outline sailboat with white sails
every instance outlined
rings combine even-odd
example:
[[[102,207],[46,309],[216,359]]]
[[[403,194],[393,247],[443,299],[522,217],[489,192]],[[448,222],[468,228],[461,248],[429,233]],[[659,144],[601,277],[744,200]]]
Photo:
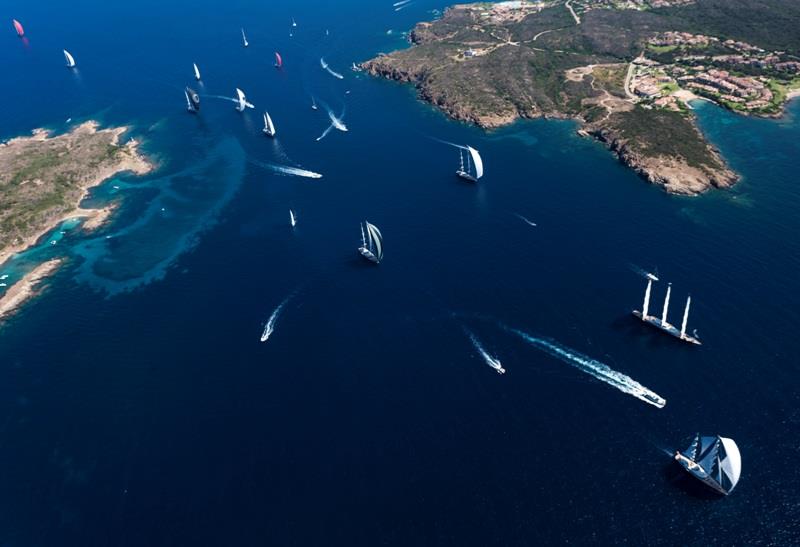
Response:
[[[297,223],[297,219],[295,214],[293,210],[291,208],[289,211],[291,227],[295,227]]]
[[[193,67],[195,78],[198,81],[202,80],[201,79],[201,75],[197,64],[195,63],[193,63]]]
[[[482,159],[478,151],[470,146],[466,146],[467,153],[464,155],[464,148],[459,146],[460,160],[460,165],[456,173],[461,178],[471,182],[476,182],[482,177],[484,172]],[[464,163],[464,156],[466,155],[467,160],[466,167]]]
[[[691,296],[687,297],[682,323],[680,330],[668,322],[668,312],[671,294],[671,282],[668,286],[665,298],[661,318],[649,315],[649,308],[652,285],[653,281],[658,281],[658,278],[652,274],[647,274],[648,284],[647,282],[642,311],[634,310],[633,315],[648,324],[681,340],[696,345],[702,345],[695,332],[693,336],[686,333],[691,302]]]
[[[66,62],[66,66],[69,68],[74,68],[76,67],[76,63],[74,57],[67,50],[63,50],[63,52]]]
[[[275,137],[276,131],[272,120],[268,112],[265,111],[263,116],[264,118],[264,128],[262,129],[263,133],[270,137]]]
[[[383,239],[380,230],[374,225],[367,221],[364,221],[361,226],[362,244],[357,251],[366,259],[376,264],[381,263],[383,256]]]
[[[237,98],[234,100],[237,104],[236,108],[239,112],[243,112],[247,108],[254,108],[254,105],[248,102],[244,93],[241,89],[237,88],[236,89]]]

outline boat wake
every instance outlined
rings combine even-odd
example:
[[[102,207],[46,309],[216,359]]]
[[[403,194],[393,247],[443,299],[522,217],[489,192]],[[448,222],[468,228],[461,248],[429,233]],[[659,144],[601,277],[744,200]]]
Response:
[[[491,367],[500,374],[504,374],[506,371],[502,366],[499,360],[488,353],[474,333],[465,327],[464,330],[469,337],[475,349],[481,356],[484,359],[485,363]]]
[[[320,59],[320,63],[321,67],[334,77],[338,79],[344,79],[343,75],[331,69],[328,64],[324,59],[322,56]]]
[[[203,94],[199,96],[201,97],[218,99],[227,100],[233,102],[240,105],[240,100],[237,98],[230,97],[218,95],[209,95]],[[248,108],[252,109],[256,107],[253,104],[246,101],[245,100],[244,105]]]
[[[413,2],[410,2],[406,3],[402,3],[402,4],[395,7],[393,11],[398,12],[409,6],[413,4]]]
[[[252,164],[257,166],[277,173],[294,176],[317,179],[322,178],[323,175],[309,170],[295,167],[259,162],[251,160]]]
[[[628,266],[631,271],[640,276],[644,278],[650,278],[651,276],[658,277],[657,268],[654,273],[649,272],[642,268],[630,262]]]
[[[333,125],[329,125],[325,130],[320,136],[316,138],[316,141],[320,141],[326,137],[334,127]]]
[[[292,299],[293,294],[285,298],[271,314],[265,326],[260,339],[261,342],[266,342],[270,337],[274,331],[277,322],[285,306]]]
[[[533,227],[537,227],[537,224],[531,221],[527,218],[520,214],[516,213],[515,212],[515,216],[527,224]]]
[[[605,383],[614,387],[621,391],[659,408],[663,408],[666,404],[666,400],[654,392],[622,373],[611,369],[608,365],[573,350],[554,341],[536,337],[522,331],[507,327],[503,328],[519,336],[533,346],[556,358],[565,362]]]
[[[393,6],[396,7],[402,6],[411,2],[413,0],[400,0],[393,3]]]

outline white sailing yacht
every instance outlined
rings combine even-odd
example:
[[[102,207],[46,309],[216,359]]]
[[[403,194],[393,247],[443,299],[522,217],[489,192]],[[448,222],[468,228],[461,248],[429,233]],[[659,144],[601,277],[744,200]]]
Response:
[[[668,284],[662,311],[661,317],[657,317],[649,314],[649,308],[652,285],[653,281],[658,281],[657,277],[649,273],[647,276],[648,281],[645,292],[642,311],[634,310],[632,314],[644,322],[661,330],[681,340],[696,345],[702,345],[701,341],[697,337],[696,331],[693,336],[686,333],[691,302],[691,296],[687,297],[683,318],[680,330],[668,322],[668,313],[671,294],[671,283]]]
[[[460,157],[460,167],[455,173],[460,177],[471,182],[477,182],[483,175],[483,163],[480,155],[477,150],[467,145],[466,149],[468,152],[466,155],[467,159],[467,163],[465,167],[463,148],[459,147]]]
[[[269,114],[265,110],[264,115],[264,128],[262,129],[263,133],[270,137],[275,137],[276,133],[275,127]]]
[[[67,50],[63,50],[63,53],[66,61],[66,65],[68,68],[72,68],[76,67],[76,63],[74,58]]]
[[[236,88],[237,99],[236,100],[237,104],[236,108],[239,112],[243,112],[247,108],[254,108],[254,105],[246,101],[246,97],[244,93],[240,88]]]
[[[242,27],[241,31],[243,43],[243,47],[248,47],[249,45],[243,28]]]
[[[292,227],[295,227],[297,222],[297,219],[295,213],[290,208],[289,212],[290,216],[290,223]]]
[[[201,77],[199,69],[196,63],[193,63],[193,66],[195,78],[198,81],[202,80],[201,79]]]
[[[362,241],[362,245],[358,248],[358,252],[365,258],[373,263],[378,264],[382,261],[383,255],[383,241],[382,234],[376,226],[366,221],[361,225]]]

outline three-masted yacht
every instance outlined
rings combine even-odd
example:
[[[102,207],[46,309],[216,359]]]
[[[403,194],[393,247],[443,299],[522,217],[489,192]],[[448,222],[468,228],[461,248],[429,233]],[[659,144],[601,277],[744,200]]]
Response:
[[[686,333],[691,302],[691,296],[687,297],[682,323],[680,330],[668,322],[668,313],[671,294],[671,283],[668,285],[663,307],[661,317],[649,315],[649,308],[652,285],[653,281],[658,281],[657,277],[651,274],[647,275],[648,282],[646,287],[642,311],[634,310],[633,315],[648,324],[681,340],[697,345],[701,345],[701,341],[697,337],[696,332],[693,336]]]
[[[382,261],[383,255],[383,241],[382,234],[376,226],[366,221],[361,225],[362,245],[358,248],[358,252],[365,258],[373,263],[378,264]]]
[[[464,149],[459,146],[460,160],[460,165],[456,173],[459,177],[471,182],[476,182],[482,177],[484,172],[483,167],[483,163],[480,155],[477,150],[469,146],[465,147],[468,153],[464,155]],[[466,155],[467,160],[466,167],[464,161],[464,156]]]

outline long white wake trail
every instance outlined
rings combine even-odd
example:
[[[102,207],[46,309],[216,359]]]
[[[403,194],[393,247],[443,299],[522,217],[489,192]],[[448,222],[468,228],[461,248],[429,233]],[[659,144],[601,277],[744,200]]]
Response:
[[[478,338],[468,328],[463,328],[469,337],[475,349],[481,356],[484,359],[485,363],[491,367],[500,374],[504,374],[506,371],[502,366],[500,361],[495,357],[491,356],[485,349]]]
[[[320,63],[321,67],[334,77],[338,79],[344,79],[343,75],[331,69],[326,61],[321,56],[320,61]]]
[[[286,297],[273,312],[269,318],[266,324],[260,339],[261,342],[266,342],[270,337],[274,331],[277,321],[286,305],[292,297],[294,295],[289,295],[291,296]]]
[[[536,337],[516,329],[505,327],[509,331],[517,335],[535,347],[554,357],[559,359],[621,391],[659,408],[663,408],[666,404],[666,400],[651,390],[640,384],[628,376],[612,369],[607,365],[553,341]]]
[[[300,168],[289,166],[267,163],[251,160],[251,163],[262,168],[270,170],[277,173],[294,176],[317,179],[322,178],[324,175],[312,171]]]

